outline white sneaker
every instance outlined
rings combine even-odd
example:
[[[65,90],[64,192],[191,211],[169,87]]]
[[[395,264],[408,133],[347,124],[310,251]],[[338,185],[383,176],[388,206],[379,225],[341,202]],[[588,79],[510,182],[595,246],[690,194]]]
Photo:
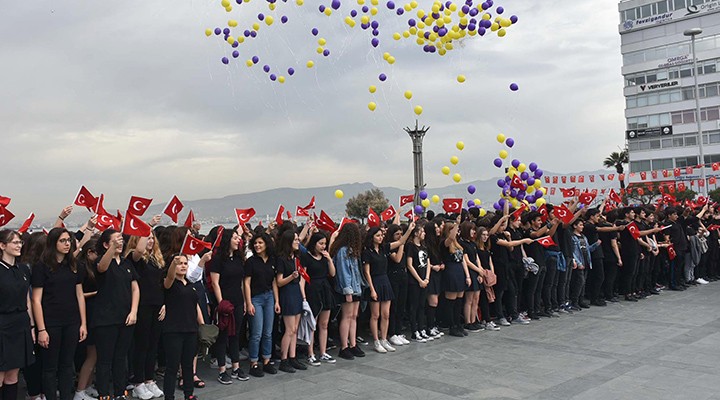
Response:
[[[434,327],[430,330],[429,335],[435,338],[440,338],[440,337],[444,336],[444,333],[440,331],[435,327]]]
[[[99,396],[99,394],[97,390],[94,386],[89,386],[85,390],[84,389],[85,393],[94,398],[98,398]]]
[[[379,353],[387,353],[387,351],[381,343],[381,341],[377,340],[375,340],[374,343],[374,350]]]
[[[498,321],[501,326],[508,326],[512,325],[507,321],[507,319],[503,317],[504,318],[500,318]]]
[[[410,343],[410,342],[406,337],[404,334],[402,335],[398,335],[398,337],[404,345],[409,345]]]
[[[434,340],[437,337],[433,335],[429,335],[425,330],[421,330],[423,331],[420,331],[420,335],[427,341],[429,342]]]
[[[97,399],[91,396],[85,391],[76,391],[74,395],[74,396],[73,400],[97,400]]]
[[[698,278],[696,281],[697,283],[701,284],[705,285],[703,284],[707,284],[710,282],[702,278]]]
[[[404,344],[400,338],[396,335],[393,335],[389,340],[389,342],[393,345],[397,346],[401,346]]]
[[[320,356],[320,361],[323,362],[333,364],[337,361],[333,358],[333,357],[326,353],[325,353]]]
[[[147,390],[152,393],[154,398],[163,397],[164,395],[163,391],[158,387],[156,381],[155,383],[154,381],[150,383],[145,385]]]
[[[490,321],[485,324],[485,329],[491,331],[499,331],[500,329],[501,328],[497,326],[493,323],[495,322]]]
[[[392,347],[388,340],[381,340],[380,342],[383,348],[384,348],[389,352],[394,352],[397,350],[393,347]]]
[[[411,337],[413,340],[419,343],[426,343],[427,341],[420,333],[419,331],[415,331]]]
[[[132,396],[139,399],[144,400],[149,400],[153,398],[154,397],[153,393],[149,391],[144,383],[143,383],[136,385],[132,390]]]

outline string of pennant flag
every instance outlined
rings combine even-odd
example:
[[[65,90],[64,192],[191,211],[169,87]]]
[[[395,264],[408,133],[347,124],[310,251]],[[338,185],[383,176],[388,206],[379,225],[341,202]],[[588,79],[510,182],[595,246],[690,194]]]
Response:
[[[691,175],[698,169],[702,167],[700,164],[696,166],[689,166],[682,168],[678,167],[671,169],[666,169],[626,173],[617,174],[613,173],[607,174],[591,174],[569,175],[545,175],[544,180],[546,184],[591,183],[606,181],[625,181],[628,176],[631,180],[637,177],[642,181],[650,179],[669,178],[676,178]],[[697,185],[702,188],[706,183],[701,179],[690,179],[689,181],[691,186]],[[717,185],[717,176],[709,176],[706,181],[710,185]],[[716,162],[711,164],[712,171],[720,171],[720,163]]]

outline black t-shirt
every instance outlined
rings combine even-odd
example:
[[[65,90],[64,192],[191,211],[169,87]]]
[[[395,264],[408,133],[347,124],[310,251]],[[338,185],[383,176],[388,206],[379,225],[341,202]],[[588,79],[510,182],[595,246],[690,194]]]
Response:
[[[240,257],[235,257],[229,258],[220,262],[219,258],[215,261],[211,261],[210,266],[210,272],[219,274],[219,284],[223,299],[230,301],[235,306],[240,305],[244,303],[243,292],[243,282],[246,272],[245,264]]]
[[[530,230],[526,237],[533,239],[533,242],[527,245],[526,246],[526,252],[527,256],[533,258],[536,264],[540,267],[546,266],[545,259],[544,248],[540,243],[535,240],[537,238],[530,236]]]
[[[183,284],[181,280],[175,279],[172,285],[169,289],[164,289],[165,309],[166,315],[164,320],[162,329],[164,333],[190,333],[198,331],[197,314],[197,295],[196,290],[191,283]]]
[[[457,249],[451,253],[450,248],[445,246],[443,242],[441,245],[441,253],[443,262],[446,266],[452,263],[462,263],[464,254],[462,250],[462,245],[461,249]]]
[[[362,256],[362,264],[369,264],[370,268],[370,276],[386,275],[388,270],[388,258],[390,254],[390,244],[386,243],[379,244],[379,252],[377,252],[373,249],[366,247],[363,249]]]
[[[491,269],[490,262],[490,261],[492,254],[490,250],[484,250],[480,248],[478,248],[478,256],[480,259],[481,264],[483,269],[489,270]]]
[[[427,271],[428,265],[428,256],[427,249],[422,245],[418,246],[413,243],[408,243],[406,246],[405,252],[408,258],[412,259],[412,264],[418,276],[423,280],[425,279]],[[416,279],[410,275],[409,283],[419,285]]]
[[[638,257],[639,251],[639,245],[636,240],[631,234],[629,229],[626,228],[619,232],[619,236],[620,252],[623,257]],[[630,223],[624,220],[616,221],[616,225],[626,225]]]
[[[108,268],[103,274],[98,271],[96,276],[98,289],[95,299],[94,314],[92,320],[94,326],[103,326],[124,324],[128,315],[131,311],[132,299],[132,282],[137,280],[137,274],[131,261],[127,259],[121,259],[119,265],[116,260],[112,259]]]
[[[162,306],[164,299],[163,281],[166,274],[166,270],[159,268],[157,264],[150,259],[146,261],[142,258],[135,263],[131,255],[128,258],[133,264],[138,275],[138,283],[140,291],[140,305],[155,306]]]
[[[595,243],[600,240],[599,233],[596,226],[592,222],[586,221],[584,224],[583,234],[585,235],[589,244]],[[603,247],[598,245],[595,250],[591,254],[592,258],[599,259],[604,258]]]
[[[295,258],[289,258],[277,257],[276,264],[276,275],[282,274],[284,279],[292,275],[295,270],[296,272]],[[298,278],[294,278],[288,285],[297,285],[300,281],[299,275]]]
[[[457,242],[459,242],[463,249],[464,254],[466,254],[468,258],[473,264],[477,264],[477,256],[478,252],[477,245],[473,242],[461,239]]]
[[[404,252],[400,262],[395,262],[391,256],[395,256],[400,249],[400,247],[390,251],[388,257],[388,274],[399,273],[404,273],[406,270],[406,255]]]
[[[497,271],[498,268],[506,268],[510,261],[510,252],[508,248],[504,246],[498,244],[498,240],[507,240],[503,233],[498,233],[490,237],[491,245],[492,250],[493,248],[492,257],[493,263]]]
[[[674,248],[678,252],[685,252],[688,247],[688,240],[683,227],[679,220],[672,222],[668,221],[665,222],[672,224],[666,231],[669,236]]]
[[[33,268],[32,278],[31,283],[33,288],[43,288],[41,304],[43,312],[44,322],[46,327],[57,327],[78,324],[81,322],[79,307],[76,292],[76,285],[82,284],[84,277],[82,271],[73,272],[68,262],[65,262],[55,265],[55,269],[53,272],[50,267],[43,263],[36,264]]]
[[[254,255],[245,262],[245,277],[251,277],[251,297],[273,290],[272,283],[275,277],[276,271],[275,263],[276,257],[268,257],[267,261],[263,261],[261,257]]]
[[[514,247],[509,251],[510,259],[513,263],[521,263],[523,256],[522,251],[522,247],[523,246],[519,245]],[[511,236],[511,241],[522,240],[524,237],[522,230],[509,229]]]
[[[319,260],[315,258],[310,254],[306,252],[303,252],[300,257],[301,265],[305,268],[307,273],[310,278],[310,285],[314,280],[327,279],[329,276],[329,265],[328,261],[325,257],[321,256]]]
[[[30,285],[31,274],[29,269],[26,265],[22,264],[9,265],[0,260],[0,314],[6,314],[27,311],[27,298]]]
[[[612,239],[618,240],[618,232],[598,232],[598,238],[602,241],[601,245],[603,253],[603,258],[613,263],[617,263],[617,258],[614,251],[612,247]],[[611,227],[612,225],[608,223],[602,223],[599,227]]]

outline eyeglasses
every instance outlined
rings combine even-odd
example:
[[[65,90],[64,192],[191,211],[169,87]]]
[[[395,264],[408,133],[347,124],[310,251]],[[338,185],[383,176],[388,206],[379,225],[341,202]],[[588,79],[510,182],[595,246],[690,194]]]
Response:
[[[64,239],[59,239],[58,242],[62,244],[66,244],[71,243],[71,239],[69,238],[62,238]]]
[[[24,241],[20,240],[17,240],[9,242],[9,244],[22,246],[24,243]]]

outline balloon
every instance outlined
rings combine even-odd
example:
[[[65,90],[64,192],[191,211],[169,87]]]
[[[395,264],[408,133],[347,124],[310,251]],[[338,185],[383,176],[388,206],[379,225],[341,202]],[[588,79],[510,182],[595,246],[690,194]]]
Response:
[[[518,193],[518,191],[514,188],[509,191],[509,196],[514,198],[517,197]]]
[[[505,203],[507,202],[506,199],[499,199],[498,204],[501,208],[504,207]]]
[[[533,186],[528,186],[525,190],[528,194],[533,193],[534,193],[535,189]]]
[[[510,85],[510,89],[513,91],[517,91],[519,88],[519,86],[515,83],[511,83]]]
[[[369,104],[368,102],[368,107],[370,110],[371,111],[375,111],[377,106],[375,102],[370,102]]]
[[[531,162],[529,165],[529,168],[531,172],[535,172],[537,170],[538,166],[535,162]]]
[[[423,110],[423,108],[422,107],[418,105],[419,106],[415,106],[414,109],[415,114],[418,115],[422,114]]]
[[[543,183],[539,180],[537,178],[532,186],[534,186],[536,188],[540,188],[542,184]]]
[[[508,152],[505,150],[503,150],[499,152],[499,156],[501,159],[505,159],[508,155]]]
[[[479,206],[482,204],[481,200],[476,198],[476,199],[473,200],[476,205]]]
[[[314,62],[311,60],[309,61],[308,61],[306,65],[307,65],[307,68],[312,68],[314,66]]]
[[[500,158],[496,158],[493,162],[494,165],[498,168],[502,167],[502,160]]]
[[[528,195],[525,199],[530,203],[535,203],[536,200],[534,195]]]
[[[493,208],[498,211],[502,210],[502,206],[496,202],[496,203],[493,204]]]
[[[414,212],[417,214],[423,214],[424,210],[422,205],[416,205],[414,208]]]
[[[537,199],[542,198],[544,194],[543,191],[538,189],[534,193],[535,198]]]
[[[433,195],[432,198],[432,202],[435,203],[439,203],[440,199],[441,198],[437,195]]]
[[[467,188],[468,193],[470,194],[474,194],[476,190],[476,187],[473,185],[469,185]]]
[[[537,179],[543,176],[543,171],[541,169],[537,169],[534,173],[534,177]]]
[[[455,173],[452,178],[456,183],[459,183],[461,180],[461,175],[459,173]]]
[[[443,168],[442,166],[441,172],[445,175],[449,175],[450,171],[450,168],[448,166],[444,166]]]
[[[523,181],[525,181],[529,178],[529,174],[526,172],[522,172],[520,176]]]
[[[480,217],[484,217],[487,213],[487,211],[485,209],[481,208],[480,211],[479,215]]]
[[[374,85],[371,85],[369,88],[369,92],[371,93],[375,93],[377,89],[378,88]]]
[[[500,143],[503,143],[505,140],[505,135],[501,133],[496,136],[496,140]]]
[[[526,183],[531,186],[534,186],[536,179],[532,177],[528,177],[526,180]]]
[[[453,156],[450,158],[450,162],[454,165],[457,165],[459,161],[459,158],[457,156]]]
[[[339,189],[335,191],[335,197],[339,199],[342,199],[344,196],[344,194],[342,190]]]
[[[546,200],[543,198],[539,198],[541,199],[536,199],[535,203],[537,206],[541,206],[545,204],[546,204]]]
[[[421,205],[425,208],[428,208],[430,205],[430,200],[428,199],[424,199],[421,201]]]
[[[423,200],[424,200],[428,198],[428,196],[427,192],[423,191],[420,191],[419,194],[420,199]]]
[[[406,99],[410,100],[412,98],[413,94],[412,92],[408,90],[409,91],[405,91],[404,96]]]
[[[514,168],[518,168],[520,164],[520,161],[516,159],[513,159],[511,163],[511,164]]]
[[[468,208],[472,208],[475,207],[475,204],[473,200],[468,200],[467,202],[467,206]]]
[[[505,140],[505,144],[510,148],[512,148],[514,145],[515,144],[514,139],[510,138],[508,138]]]
[[[460,83],[464,83],[466,81],[466,77],[463,75],[458,75],[457,77],[457,81]]]
[[[501,188],[503,188],[504,187],[506,183],[504,179],[499,179],[497,182],[497,186]]]
[[[456,148],[461,151],[465,148],[465,146],[464,142],[460,141],[459,140],[456,144]]]
[[[378,78],[381,81],[385,81],[387,78],[387,76],[383,73],[381,73]]]
[[[523,163],[522,163],[517,167],[518,169],[518,171],[523,172],[527,169],[527,166]]]

